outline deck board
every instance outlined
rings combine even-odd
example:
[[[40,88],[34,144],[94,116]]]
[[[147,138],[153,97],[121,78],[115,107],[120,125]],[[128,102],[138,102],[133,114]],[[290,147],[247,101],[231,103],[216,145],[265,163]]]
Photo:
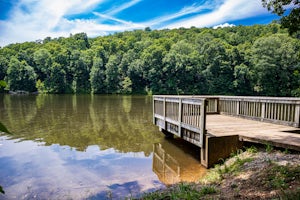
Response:
[[[281,125],[263,122],[251,120],[235,117],[224,115],[207,115],[206,120],[206,125],[207,133],[217,137],[223,136],[234,135],[239,135],[241,140],[254,142],[261,143],[268,143],[275,146],[291,149],[295,150],[300,151],[300,128],[296,128],[288,126]]]

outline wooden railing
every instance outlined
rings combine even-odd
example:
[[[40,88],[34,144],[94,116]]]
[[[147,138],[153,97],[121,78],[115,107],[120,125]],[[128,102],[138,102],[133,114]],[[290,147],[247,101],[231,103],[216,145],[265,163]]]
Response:
[[[296,127],[300,127],[300,98],[270,97],[251,97],[229,96],[168,96],[156,95],[154,98],[153,108],[154,124],[167,131],[185,139],[201,147],[203,143],[203,134],[205,131],[205,124],[206,114],[223,114],[255,120]]]
[[[183,97],[177,96],[154,96],[153,99],[153,122],[162,129],[174,134],[200,147],[203,147],[203,140],[205,131],[206,109],[206,103],[205,98],[201,98],[197,97],[196,98],[184,96]]]
[[[218,109],[220,114],[223,114],[235,116],[256,120],[290,126],[299,127],[300,105],[300,98],[266,97],[247,97],[225,96],[219,96],[219,102]]]

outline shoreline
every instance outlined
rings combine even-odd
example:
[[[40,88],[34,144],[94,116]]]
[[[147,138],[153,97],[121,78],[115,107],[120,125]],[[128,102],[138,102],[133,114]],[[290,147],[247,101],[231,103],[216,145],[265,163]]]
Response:
[[[229,158],[209,169],[208,173],[196,183],[182,183],[176,184],[165,189],[160,190],[150,193],[144,194],[138,199],[143,199],[147,200],[154,199],[300,199],[300,152],[276,149],[267,144],[264,148],[260,146],[252,146],[243,150],[239,150]]]

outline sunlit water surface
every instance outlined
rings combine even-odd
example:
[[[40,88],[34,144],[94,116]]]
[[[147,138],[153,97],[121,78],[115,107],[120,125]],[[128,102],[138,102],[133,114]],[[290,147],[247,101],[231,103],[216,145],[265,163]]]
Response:
[[[0,183],[6,194],[0,194],[0,199],[104,199],[108,198],[117,199],[128,197],[137,197],[143,193],[152,191],[180,181],[196,181],[205,174],[205,169],[199,165],[199,149],[194,146],[179,139],[166,140],[152,123],[152,98],[148,96],[57,95],[26,95],[22,96],[14,95],[0,95],[0,121],[11,133],[0,133]]]

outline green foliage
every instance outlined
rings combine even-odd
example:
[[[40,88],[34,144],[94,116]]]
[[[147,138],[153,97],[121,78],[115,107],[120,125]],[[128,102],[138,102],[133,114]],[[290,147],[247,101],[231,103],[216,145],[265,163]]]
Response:
[[[0,80],[0,93],[3,92],[4,92],[4,91],[7,86],[7,84],[4,80]]]
[[[282,16],[281,21],[280,19],[282,27],[287,28],[290,34],[296,33],[296,32],[300,31],[300,1],[298,0],[262,0],[263,6],[268,8],[268,10],[273,12],[280,16]],[[286,8],[288,5],[291,9],[290,13],[287,15],[285,15]]]
[[[39,94],[42,94],[47,92],[45,88],[45,86],[43,82],[39,79],[38,81],[37,79],[36,86],[37,89]]]
[[[170,199],[172,200],[183,199],[187,200],[200,199],[206,195],[218,193],[215,187],[213,186],[205,186],[200,189],[200,190],[196,188],[195,184],[181,183],[177,185],[165,191],[161,192],[155,192],[147,194],[144,195],[141,199],[145,200],[164,199]]]
[[[299,56],[298,52],[300,48],[299,43],[296,39],[289,38],[282,34],[275,34],[270,36],[260,38],[256,40],[252,47],[252,62],[254,66],[253,72],[255,77],[252,78],[256,80],[256,85],[261,89],[258,91],[265,95],[270,96],[287,96],[291,94],[291,85],[297,85],[299,80],[294,73],[299,70]]]
[[[272,188],[279,189],[287,189],[289,185],[288,183],[292,182],[292,181],[300,178],[300,168],[297,166],[289,166],[291,165],[284,166],[275,164],[271,164],[273,165],[271,169],[271,170],[268,171],[268,177],[265,183],[266,184],[270,187]]]
[[[257,153],[258,151],[258,149],[254,146],[250,146],[252,147],[246,148],[246,150],[247,152],[252,153]]]
[[[271,144],[267,143],[266,146],[266,151],[267,153],[271,153],[274,149],[274,148]]]
[[[10,90],[26,90],[34,91],[36,86],[40,93],[92,93],[157,94],[208,94],[243,95],[296,96],[300,96],[300,41],[289,36],[285,30],[280,29],[280,24],[271,24],[265,26],[257,25],[249,27],[241,26],[215,29],[207,28],[199,28],[164,30],[138,30],[89,39],[85,33],[79,33],[66,38],[45,38],[42,43],[27,42],[19,44],[12,44],[0,49],[0,80],[5,80]]]
[[[1,185],[0,187],[0,193],[5,194],[5,192],[2,187]]]
[[[105,81],[106,77],[105,72],[105,68],[103,62],[104,61],[100,58],[95,58],[93,64],[93,65],[91,69],[90,76],[90,80],[92,93],[105,93],[106,91],[106,86]]]
[[[217,191],[215,187],[213,186],[203,186],[205,187],[201,188],[200,192],[202,195],[213,194],[217,193]]]
[[[201,183],[206,184],[217,184],[224,179],[227,175],[234,174],[238,174],[241,170],[241,168],[245,163],[253,161],[254,158],[251,155],[246,157],[241,157],[241,154],[244,152],[240,149],[236,151],[237,152],[231,154],[231,156],[232,162],[228,163],[224,159],[220,159],[221,162],[222,160],[222,164],[216,164],[200,181]],[[257,152],[257,150],[255,147],[251,147],[246,150],[248,152],[252,154]]]
[[[36,74],[33,68],[34,67],[29,66],[24,60],[20,62],[17,58],[13,57],[12,57],[9,63],[9,66],[7,72],[7,77],[8,85],[9,89],[14,91],[21,90],[25,91],[32,92],[36,91],[36,86],[35,88],[36,80]]]

